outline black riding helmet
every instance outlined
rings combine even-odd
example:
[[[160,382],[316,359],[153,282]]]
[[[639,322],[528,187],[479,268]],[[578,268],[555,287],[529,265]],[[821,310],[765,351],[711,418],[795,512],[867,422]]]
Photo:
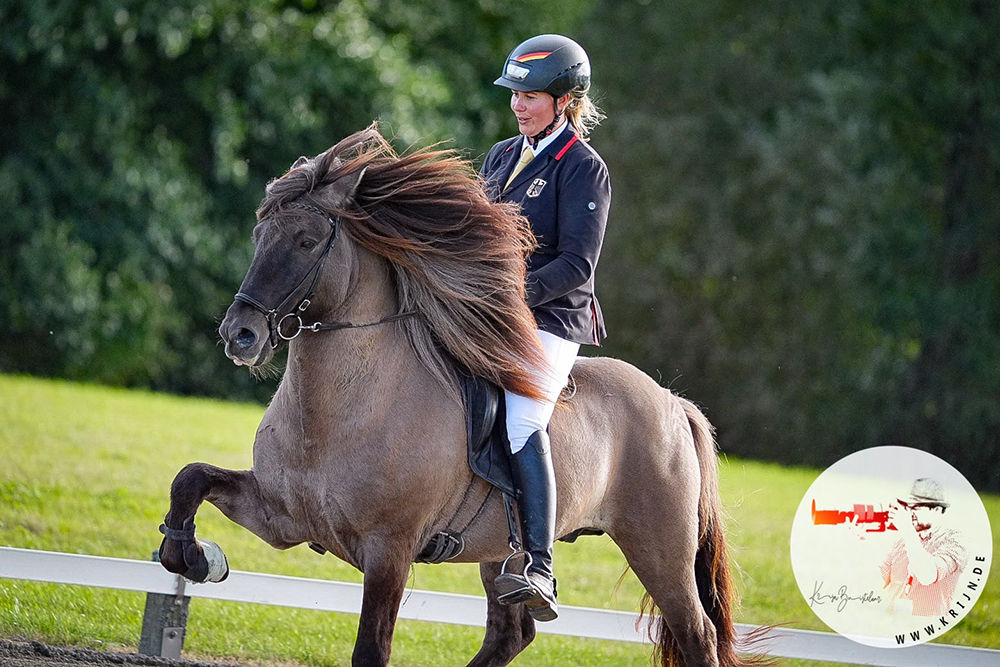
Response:
[[[556,34],[545,34],[528,39],[516,47],[507,58],[502,75],[493,83],[520,92],[543,91],[557,99],[574,90],[585,92],[589,89],[591,72],[590,61],[584,49],[572,39]]]

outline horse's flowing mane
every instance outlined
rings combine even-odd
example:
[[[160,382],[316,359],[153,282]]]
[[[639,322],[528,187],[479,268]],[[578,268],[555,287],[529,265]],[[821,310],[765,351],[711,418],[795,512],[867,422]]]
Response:
[[[403,320],[416,355],[446,387],[455,387],[455,371],[471,373],[519,394],[540,398],[539,388],[526,366],[538,366],[542,359],[534,319],[525,302],[525,260],[536,242],[527,223],[515,205],[490,202],[473,167],[454,151],[429,148],[398,156],[374,125],[348,137],[313,159],[300,158],[289,172],[269,184],[258,214],[258,220],[304,195],[341,220],[343,228],[353,241],[387,260],[394,269],[397,296],[401,310],[418,312],[420,317]],[[358,179],[355,190],[344,197],[329,196],[342,183]]]

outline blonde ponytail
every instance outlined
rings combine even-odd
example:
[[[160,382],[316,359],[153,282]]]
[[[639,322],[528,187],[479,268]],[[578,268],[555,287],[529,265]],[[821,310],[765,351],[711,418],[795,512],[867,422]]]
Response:
[[[571,99],[566,108],[565,113],[570,123],[582,137],[587,137],[589,133],[607,117],[593,102],[586,91],[572,90]]]

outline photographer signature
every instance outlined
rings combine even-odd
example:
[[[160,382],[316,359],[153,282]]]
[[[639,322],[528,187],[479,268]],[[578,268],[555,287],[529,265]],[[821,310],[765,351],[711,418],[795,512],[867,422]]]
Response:
[[[838,612],[842,612],[849,602],[856,601],[863,604],[868,603],[880,603],[883,598],[871,591],[855,596],[848,595],[848,590],[846,585],[842,585],[835,594],[825,594],[821,592],[825,581],[814,581],[814,590],[808,601],[811,606],[821,606],[825,604],[829,604],[836,603]]]

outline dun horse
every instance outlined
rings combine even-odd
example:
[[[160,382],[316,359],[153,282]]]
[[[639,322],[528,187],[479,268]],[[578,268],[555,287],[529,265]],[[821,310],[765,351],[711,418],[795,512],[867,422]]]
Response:
[[[395,622],[411,565],[434,533],[462,527],[466,546],[455,561],[478,562],[489,602],[484,644],[469,666],[505,666],[534,639],[534,623],[524,606],[497,604],[493,582],[510,550],[503,502],[469,469],[459,374],[473,374],[524,394],[537,393],[519,360],[534,358],[538,345],[531,314],[524,303],[524,259],[534,239],[514,208],[489,202],[469,164],[449,152],[429,149],[398,157],[373,127],[350,136],[314,159],[300,158],[287,174],[269,184],[254,233],[255,256],[220,329],[227,355],[237,364],[257,366],[270,360],[277,346],[289,341],[288,367],[256,433],[253,469],[236,472],[197,462],[182,468],[172,484],[159,559],[166,569],[197,581],[220,580],[229,571],[216,544],[195,538],[194,516],[204,500],[279,550],[306,542],[326,549],[364,572],[363,602],[352,665],[387,665]],[[606,358],[579,359],[573,371],[577,392],[553,415],[550,432],[558,492],[557,536],[587,530],[604,531],[616,542],[646,590],[651,634],[663,664],[734,667],[748,661],[737,655],[732,613],[734,598],[723,537],[712,427],[698,409],[626,363]]]

